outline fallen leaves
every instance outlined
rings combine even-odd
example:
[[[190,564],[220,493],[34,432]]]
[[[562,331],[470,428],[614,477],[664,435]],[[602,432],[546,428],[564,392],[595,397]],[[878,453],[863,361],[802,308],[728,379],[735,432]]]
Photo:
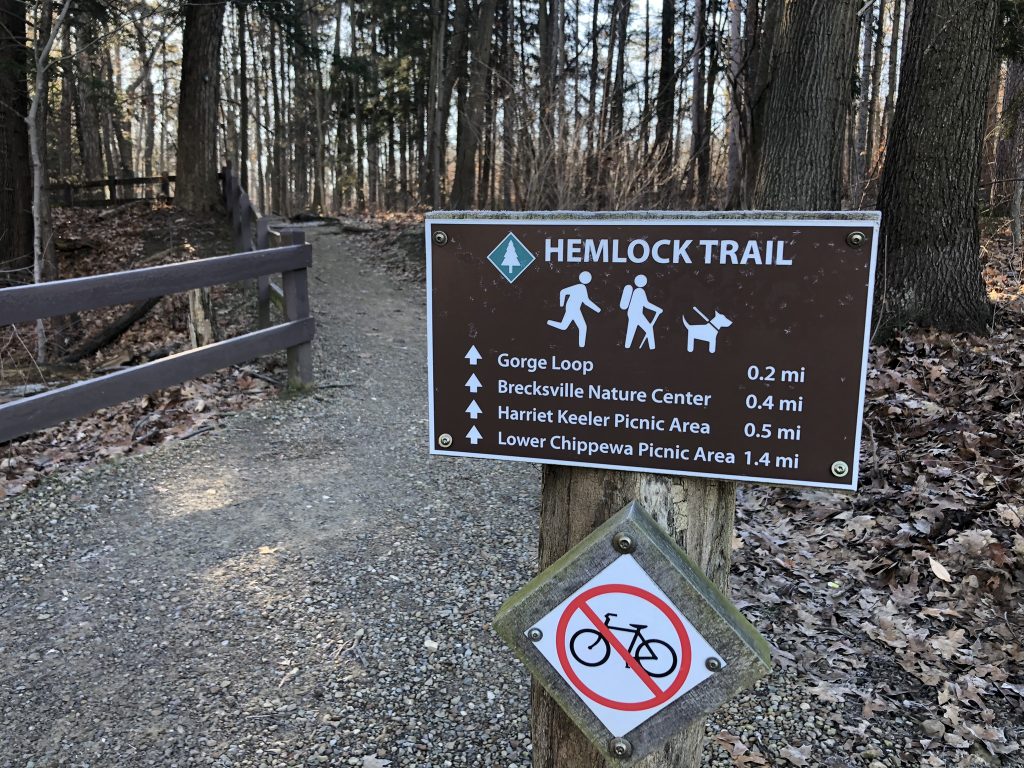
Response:
[[[980,754],[1019,756],[1024,732],[1024,617],[1020,609],[1024,564],[1024,316],[1004,310],[990,339],[930,331],[907,332],[890,347],[873,349],[866,398],[860,489],[853,495],[743,487],[736,532],[745,546],[733,548],[737,589],[745,610],[779,649],[776,666],[796,668],[808,677],[808,694],[847,714],[847,751],[888,739],[903,748],[906,764],[966,766]],[[805,754],[791,746],[785,760],[797,765]],[[820,764],[822,756],[815,753],[809,764]]]
[[[929,556],[929,564],[932,571],[937,578],[948,583],[952,583],[952,578],[948,570],[937,560],[933,557]]]

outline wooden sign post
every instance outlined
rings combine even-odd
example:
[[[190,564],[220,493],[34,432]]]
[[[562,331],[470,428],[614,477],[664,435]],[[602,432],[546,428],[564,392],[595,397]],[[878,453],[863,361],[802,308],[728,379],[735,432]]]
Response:
[[[877,213],[857,211],[820,214],[773,212],[492,213],[436,212],[427,216],[428,354],[431,453],[445,455],[544,463],[539,565],[548,567],[628,502],[638,500],[723,593],[727,592],[737,480],[849,490],[856,488],[869,324],[879,218]],[[532,716],[534,768],[588,768],[601,765],[604,756],[538,685],[534,687]],[[648,768],[699,766],[704,724],[696,722],[643,763]]]
[[[728,580],[736,496],[735,483],[638,473],[544,466],[540,530],[540,569],[547,568],[628,502],[638,500],[723,594],[729,595]],[[605,764],[604,757],[535,679],[531,699],[532,764],[538,768],[597,768]],[[704,724],[703,719],[685,729],[661,751],[653,754],[640,764],[645,768],[699,768],[703,752]]]

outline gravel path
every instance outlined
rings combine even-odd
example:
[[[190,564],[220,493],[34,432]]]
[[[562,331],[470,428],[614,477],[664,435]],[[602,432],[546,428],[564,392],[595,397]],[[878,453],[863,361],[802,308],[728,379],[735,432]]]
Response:
[[[315,233],[314,304],[319,326],[316,393],[232,418],[217,432],[93,470],[56,475],[39,488],[0,505],[0,766],[463,766],[528,766],[527,677],[488,626],[500,603],[534,573],[539,475],[532,465],[428,458],[425,443],[426,426],[423,292],[367,266],[365,239],[322,231]],[[782,673],[720,714],[711,732],[726,728],[762,752],[768,764],[899,765],[886,746],[841,758],[840,713],[808,706],[797,676]],[[780,750],[813,743],[814,756],[775,762]],[[734,764],[718,747],[714,764]]]

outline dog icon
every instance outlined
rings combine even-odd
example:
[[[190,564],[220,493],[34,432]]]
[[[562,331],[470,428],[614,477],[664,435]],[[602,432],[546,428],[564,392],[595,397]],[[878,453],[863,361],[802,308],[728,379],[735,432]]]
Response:
[[[716,310],[711,320],[699,309],[693,306],[694,311],[707,321],[706,324],[690,324],[682,317],[682,322],[687,330],[687,351],[693,353],[696,339],[708,343],[710,353],[715,354],[718,334],[721,329],[732,326],[732,321]]]

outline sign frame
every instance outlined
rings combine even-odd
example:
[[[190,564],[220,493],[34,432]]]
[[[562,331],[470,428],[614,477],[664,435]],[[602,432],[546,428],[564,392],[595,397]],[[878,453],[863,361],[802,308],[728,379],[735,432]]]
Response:
[[[675,543],[638,502],[630,502],[504,603],[494,621],[494,628],[543,687],[612,765],[630,766],[670,740],[684,726],[701,719],[772,670],[769,643]],[[621,741],[613,736],[572,687],[535,646],[528,635],[534,623],[558,607],[585,584],[624,554],[629,554],[679,610],[710,643],[726,664],[625,735],[630,754],[622,756]],[[629,541],[629,553],[622,551],[623,536]],[[705,664],[705,659],[693,658],[692,665]]]
[[[434,455],[526,462],[748,482],[759,484],[825,488],[835,490],[856,491],[858,480],[874,289],[881,214],[876,211],[795,212],[791,211],[738,211],[716,212],[694,211],[634,211],[612,212],[548,211],[519,212],[483,211],[436,211],[427,214],[425,223],[426,263],[429,430],[429,452]],[[868,280],[863,324],[862,347],[859,351],[858,396],[851,460],[844,468],[845,476],[832,473],[836,482],[745,475],[739,465],[734,472],[721,471],[707,472],[689,469],[670,469],[632,464],[619,464],[561,458],[503,454],[453,447],[451,436],[438,428],[435,405],[434,300],[434,248],[444,246],[449,240],[444,225],[473,224],[491,224],[514,229],[515,225],[534,227],[549,225],[566,226],[576,222],[583,225],[634,226],[701,226],[722,226],[731,223],[747,226],[786,227],[849,227],[863,232],[869,252]],[[477,429],[475,418],[470,429]],[[488,254],[480,254],[482,261]]]

